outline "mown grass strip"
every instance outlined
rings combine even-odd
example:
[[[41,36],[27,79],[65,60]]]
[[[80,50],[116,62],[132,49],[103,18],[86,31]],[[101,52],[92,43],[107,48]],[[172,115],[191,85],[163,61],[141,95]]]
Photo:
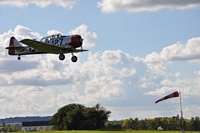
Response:
[[[180,131],[160,131],[144,130],[134,130],[118,131],[97,131],[93,130],[89,131],[85,130],[72,130],[68,131],[39,131],[39,132],[40,133],[180,133]],[[200,132],[195,132],[187,131],[187,133],[200,133]],[[18,133],[25,133],[23,132],[15,132]],[[31,132],[32,133],[38,133],[38,132]]]

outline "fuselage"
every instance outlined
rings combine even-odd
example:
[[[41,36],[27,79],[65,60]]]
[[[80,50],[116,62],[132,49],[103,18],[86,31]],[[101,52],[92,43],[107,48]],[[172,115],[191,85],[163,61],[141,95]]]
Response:
[[[58,35],[46,36],[48,37],[44,37],[39,41],[41,42],[52,45],[63,48],[67,48],[71,47],[73,48],[77,48],[82,46],[82,42],[83,40],[80,35],[73,35],[67,36],[63,36],[60,34],[56,34]]]
[[[67,36],[63,36],[60,34],[54,34],[56,35],[46,36],[48,37],[44,37],[39,41],[48,45],[51,45],[59,47],[59,48],[62,49],[63,54],[64,53],[68,53],[71,51],[67,51],[71,48],[71,49],[75,49],[82,46],[82,42],[83,40],[80,35],[73,35]],[[12,49],[15,51],[13,52],[9,52],[9,55],[19,55],[36,54],[45,54],[45,52],[37,50],[38,49],[36,49],[28,46],[24,46],[20,48]],[[57,52],[60,53],[60,51]]]

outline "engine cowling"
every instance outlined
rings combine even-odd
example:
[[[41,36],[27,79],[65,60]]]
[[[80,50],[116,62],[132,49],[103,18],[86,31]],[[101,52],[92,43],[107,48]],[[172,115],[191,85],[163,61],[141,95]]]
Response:
[[[83,42],[83,40],[81,36],[79,35],[72,35],[71,38],[71,46],[72,44],[73,48],[77,48],[82,46]]]

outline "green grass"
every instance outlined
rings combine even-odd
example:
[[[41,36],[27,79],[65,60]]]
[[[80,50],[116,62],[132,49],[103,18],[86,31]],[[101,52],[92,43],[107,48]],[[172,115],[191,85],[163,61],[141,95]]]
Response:
[[[139,130],[135,130],[119,131],[95,131],[79,130],[72,130],[68,131],[40,131],[39,133],[180,133],[180,131],[157,131],[147,130],[145,131],[146,130],[141,130],[137,131]],[[195,132],[187,131],[187,133],[200,133],[200,132]],[[23,132],[15,132],[18,133],[25,133]],[[37,133],[39,132],[30,132],[33,133]]]

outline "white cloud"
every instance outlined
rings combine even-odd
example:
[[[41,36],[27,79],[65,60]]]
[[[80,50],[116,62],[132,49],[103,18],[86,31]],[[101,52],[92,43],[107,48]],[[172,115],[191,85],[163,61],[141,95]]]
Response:
[[[120,10],[126,10],[132,12],[152,11],[156,11],[162,9],[168,8],[171,9],[175,8],[178,9],[182,9],[195,8],[200,6],[200,1],[196,0],[189,0],[191,1],[183,0],[185,1],[181,0],[103,0],[100,2],[98,2],[98,7],[100,7],[102,12],[107,13],[116,12]]]
[[[6,49],[4,48],[9,46],[10,37],[14,36],[17,40],[21,40],[25,38],[36,39],[40,39],[42,37],[39,33],[35,32],[34,32],[30,29],[26,27],[19,25],[17,25],[13,31],[11,30],[0,35],[0,44],[3,44],[1,45],[0,46],[0,55],[1,55],[0,59],[5,60],[7,57],[7,50],[4,50]],[[7,63],[5,62],[1,63],[3,64]]]
[[[153,52],[152,53],[147,55],[145,58],[144,62],[151,62],[168,61],[174,61],[191,60],[195,60],[200,59],[200,37],[196,37],[198,38],[193,38],[188,40],[186,44],[182,44],[179,42],[170,46],[168,46],[162,49],[163,50],[159,53]]]
[[[111,117],[113,117],[114,115],[115,119],[113,120],[122,120],[130,118],[134,118],[133,119],[137,117],[137,118],[142,119],[148,118],[145,116],[152,116],[159,117],[160,115],[158,111],[157,110],[153,110],[149,109],[150,110],[138,109],[136,110],[137,107],[123,106],[125,107],[110,107],[108,108],[112,110],[116,110],[116,111],[111,113]],[[127,118],[127,113],[130,116],[128,117]]]
[[[69,34],[77,34],[81,35],[84,40],[83,46],[86,48],[89,48],[95,46],[95,42],[96,42],[98,37],[96,33],[94,32],[91,33],[90,31],[87,31],[88,29],[87,25],[83,24],[82,25],[73,30],[70,31]]]
[[[47,34],[48,36],[60,33],[61,35],[62,33],[56,30],[50,30],[46,32],[48,33]]]
[[[173,81],[169,79],[165,79],[161,81],[160,84],[164,86],[183,86],[189,82],[185,79],[183,80],[180,79],[176,79],[175,81]]]
[[[183,92],[183,99],[191,102],[185,103],[185,107],[192,105],[194,108],[199,106],[191,99],[195,96],[199,96],[200,94],[199,70],[194,71],[195,79],[190,79],[190,80],[183,78],[180,72],[175,72],[165,63],[147,63],[141,58],[132,56],[120,50],[105,50],[107,51],[94,53],[88,52],[88,59],[84,62],[79,62],[73,63],[69,60],[61,61],[55,55],[22,56],[23,60],[12,59],[9,55],[5,54],[0,57],[0,103],[1,117],[20,116],[20,114],[26,115],[52,115],[61,107],[70,103],[78,103],[83,104],[86,106],[92,106],[98,103],[106,107],[107,110],[112,110],[111,119],[123,119],[133,117],[133,118],[137,117],[146,118],[165,115],[167,110],[172,115],[177,114],[179,102],[174,102],[174,104],[168,105],[167,102],[159,105],[159,107],[154,104],[155,100],[160,97],[176,90]],[[31,29],[21,26],[17,26],[14,31],[11,30],[1,35],[0,36],[1,42],[8,43],[10,36],[16,36],[20,39],[27,37],[32,38],[41,38],[40,34],[32,31]],[[86,25],[82,25],[71,32],[72,33],[81,33],[85,40],[90,40],[85,42],[91,44],[87,46],[94,46],[97,35],[94,33],[88,31]],[[193,115],[199,115],[199,112],[195,112],[188,109],[187,113]],[[4,44],[4,46],[0,46],[0,49],[3,53],[7,44]],[[146,113],[144,116],[144,109]]]
[[[77,0],[55,0],[57,1],[53,0],[14,0],[16,1],[10,0],[1,0],[0,3],[0,5],[5,6],[3,5],[9,6],[24,7],[29,6],[27,5],[33,4],[42,8],[46,7],[52,4],[54,4],[58,6],[63,6],[61,7],[69,8],[71,9],[74,5],[75,4],[79,1]]]
[[[174,87],[170,87],[164,86],[160,88],[158,88],[155,90],[145,93],[147,95],[154,95],[165,96],[167,93],[167,95],[173,92],[178,90],[180,88]]]

